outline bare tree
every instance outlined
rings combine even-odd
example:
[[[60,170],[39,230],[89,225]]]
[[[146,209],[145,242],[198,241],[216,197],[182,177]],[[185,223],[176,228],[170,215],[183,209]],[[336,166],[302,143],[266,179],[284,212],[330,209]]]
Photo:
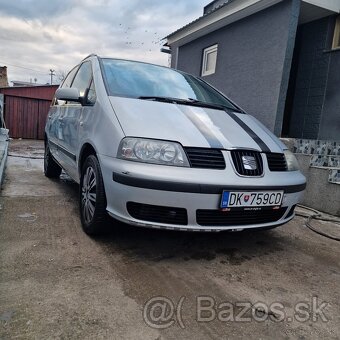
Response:
[[[66,78],[67,74],[68,73],[64,70],[57,70],[56,73],[56,78],[59,83],[60,83]]]

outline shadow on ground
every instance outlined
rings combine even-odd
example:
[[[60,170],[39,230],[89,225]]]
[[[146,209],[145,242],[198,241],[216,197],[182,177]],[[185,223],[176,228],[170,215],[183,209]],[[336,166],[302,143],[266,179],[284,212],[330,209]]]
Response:
[[[282,237],[275,231],[254,231],[210,233],[204,232],[187,232],[160,230],[129,226],[120,222],[111,219],[102,235],[96,238],[97,242],[105,247],[107,251],[116,251],[136,260],[157,262],[171,259],[177,261],[204,260],[209,261],[214,260],[220,255],[224,259],[220,261],[233,265],[238,265],[249,260],[253,257],[259,257],[282,251]]]

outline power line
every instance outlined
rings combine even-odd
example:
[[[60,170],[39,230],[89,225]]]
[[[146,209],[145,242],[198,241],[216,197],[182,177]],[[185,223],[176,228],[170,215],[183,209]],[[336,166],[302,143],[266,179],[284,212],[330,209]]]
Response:
[[[35,70],[33,69],[21,66],[12,64],[2,61],[0,61],[1,64],[2,62],[2,64],[10,66],[24,69],[36,72],[37,73],[43,74],[45,75],[49,75],[49,73],[44,72]]]

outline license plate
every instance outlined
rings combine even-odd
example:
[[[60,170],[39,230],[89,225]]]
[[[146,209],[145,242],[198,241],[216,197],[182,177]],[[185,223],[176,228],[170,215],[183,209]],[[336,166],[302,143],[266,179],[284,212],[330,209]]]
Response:
[[[278,191],[244,192],[237,192],[223,191],[220,208],[226,208],[259,207],[263,207],[280,206],[282,202],[283,196],[283,191]]]

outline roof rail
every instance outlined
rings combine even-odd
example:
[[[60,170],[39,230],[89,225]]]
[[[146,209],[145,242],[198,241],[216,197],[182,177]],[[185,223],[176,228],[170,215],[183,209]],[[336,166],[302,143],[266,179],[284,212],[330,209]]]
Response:
[[[90,54],[83,59],[82,61],[83,61],[88,58],[91,57],[96,57],[97,55],[93,53]]]

